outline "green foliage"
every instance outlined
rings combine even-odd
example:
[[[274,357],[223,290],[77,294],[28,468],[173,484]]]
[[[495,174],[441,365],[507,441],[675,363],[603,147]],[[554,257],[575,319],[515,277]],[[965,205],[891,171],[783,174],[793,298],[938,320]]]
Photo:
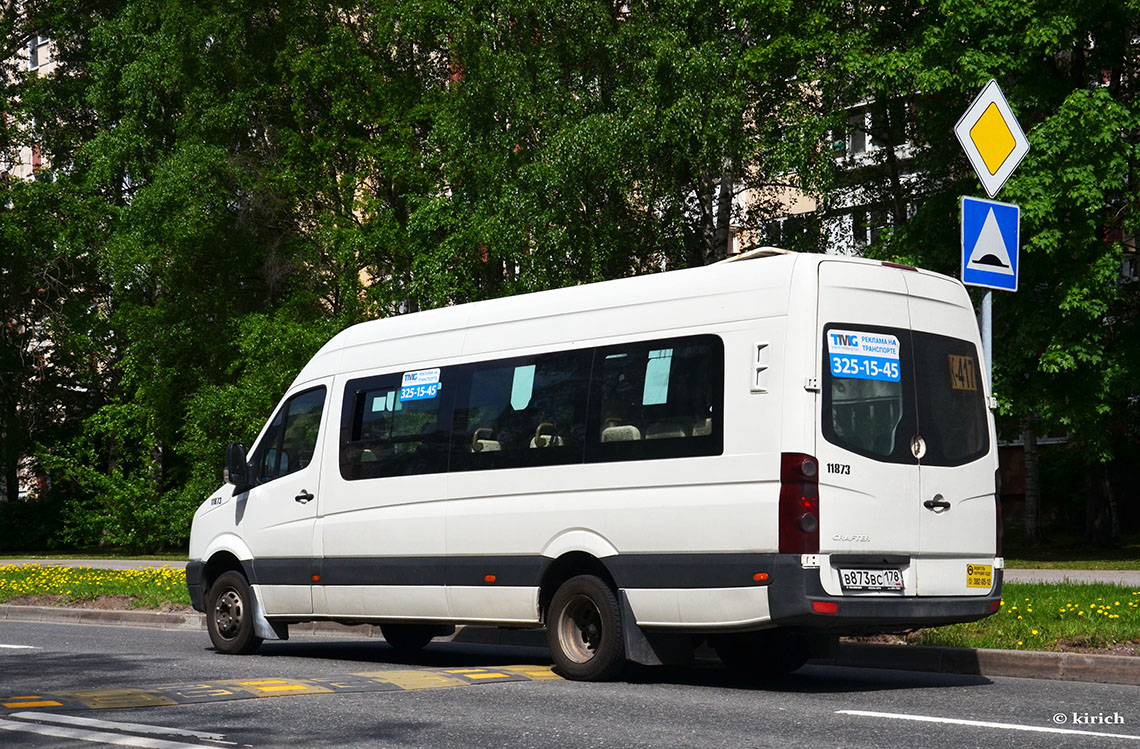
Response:
[[[0,534],[0,553],[17,554],[54,548],[63,529],[62,516],[64,504],[59,497],[34,501],[7,501],[0,504],[0,528],[19,529],[19,533],[8,533]]]
[[[261,314],[251,314],[237,321],[229,347],[233,349],[234,363],[231,367],[231,383],[201,386],[188,400],[185,406],[185,419],[177,449],[179,456],[191,466],[190,476],[177,495],[184,506],[193,508],[220,484],[226,444],[232,441],[240,442],[249,447],[297,372],[336,331],[336,322],[329,320],[299,321],[283,311],[272,317]]]
[[[32,29],[48,34],[62,66],[49,76],[13,71],[0,85],[12,125],[0,133],[3,147],[40,146],[46,163],[35,181],[0,183],[0,434],[5,480],[14,484],[17,464],[36,453],[65,509],[65,542],[153,548],[184,543],[191,509],[216,483],[226,441],[251,441],[305,360],[334,332],[361,320],[461,302],[711,262],[725,256],[733,236],[814,251],[827,247],[827,222],[849,211],[853,196],[881,207],[884,228],[870,253],[957,274],[958,197],[978,189],[950,129],[987,79],[997,77],[1031,138],[1032,150],[1001,197],[1023,205],[1022,289],[995,304],[996,380],[1008,431],[1032,414],[1045,429],[1065,429],[1088,455],[1103,459],[1119,450],[1120,435],[1140,433],[1136,409],[1140,349],[1128,334],[1139,308],[1136,289],[1117,283],[1124,238],[1135,233],[1137,94],[1131,58],[1140,9],[1125,0],[1062,4],[1051,0],[888,0],[878,3],[795,3],[788,0],[503,0],[364,0],[360,2],[85,0],[32,3],[25,23],[0,25],[8,50],[19,49]],[[881,147],[858,160],[834,157],[853,106],[866,107],[872,142],[912,142],[909,156]],[[795,190],[809,194],[819,210],[774,225]]]
[[[938,4],[900,0],[880,6],[858,25],[860,33],[846,36],[835,56],[850,86],[835,86],[839,100],[870,99],[873,108],[902,92],[919,92],[909,123],[918,173],[902,195],[888,148],[880,151],[875,166],[855,175],[866,194],[890,207],[894,225],[870,252],[958,276],[959,254],[959,196],[980,190],[951,131],[955,121],[989,78],[997,78],[1031,141],[1031,151],[998,197],[1022,207],[1020,283],[1016,294],[994,293],[995,390],[1001,401],[1002,433],[1017,434],[1024,419],[1032,416],[1039,432],[1067,432],[1093,459],[1108,460],[1117,448],[1112,435],[1128,416],[1129,393],[1136,393],[1134,343],[1126,332],[1135,314],[1135,293],[1119,282],[1124,237],[1135,231],[1135,217],[1138,116],[1135,79],[1126,73],[1130,35],[1140,17],[1132,3],[1108,1],[1078,5],[1011,0],[983,5],[955,0]]]

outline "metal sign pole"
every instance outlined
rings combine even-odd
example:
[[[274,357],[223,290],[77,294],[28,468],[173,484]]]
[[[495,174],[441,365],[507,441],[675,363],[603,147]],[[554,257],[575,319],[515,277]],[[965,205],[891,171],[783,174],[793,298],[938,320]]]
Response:
[[[981,330],[983,353],[985,364],[985,376],[987,380],[988,392],[993,394],[992,365],[992,293],[991,289],[986,289],[982,299]]]

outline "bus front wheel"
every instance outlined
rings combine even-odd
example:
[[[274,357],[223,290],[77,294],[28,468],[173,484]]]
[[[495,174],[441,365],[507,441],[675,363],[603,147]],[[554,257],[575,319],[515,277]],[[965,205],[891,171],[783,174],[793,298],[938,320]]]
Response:
[[[616,594],[602,579],[593,575],[581,575],[570,579],[559,587],[551,602],[547,622],[547,639],[555,665],[560,673],[569,679],[585,681],[602,681],[615,678],[625,665],[625,649],[620,608]]]
[[[207,594],[206,609],[207,628],[212,642],[218,651],[227,654],[251,654],[257,650],[263,640],[254,633],[252,592],[244,576],[238,571],[227,571],[218,577],[210,587]]]

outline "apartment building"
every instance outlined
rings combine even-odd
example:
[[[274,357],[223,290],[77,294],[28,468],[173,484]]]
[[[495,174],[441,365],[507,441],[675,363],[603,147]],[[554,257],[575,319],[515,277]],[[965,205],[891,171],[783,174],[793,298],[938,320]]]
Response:
[[[53,45],[47,36],[36,33],[30,35],[15,61],[17,69],[21,75],[48,75],[58,66],[53,50]],[[31,179],[43,164],[43,152],[37,144],[13,149],[6,153],[0,154],[0,174],[9,179]],[[24,126],[29,127],[34,131],[34,123],[24,123]]]

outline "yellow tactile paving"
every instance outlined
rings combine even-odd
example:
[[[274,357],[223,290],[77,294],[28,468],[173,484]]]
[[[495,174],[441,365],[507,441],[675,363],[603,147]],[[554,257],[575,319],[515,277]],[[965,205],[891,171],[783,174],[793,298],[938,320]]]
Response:
[[[360,674],[356,675],[395,685],[403,690],[432,689],[443,688],[467,685],[471,682],[433,671],[419,670],[403,670],[399,671],[388,671]]]
[[[513,678],[511,674],[480,669],[448,669],[447,673],[459,675],[465,678],[474,680],[489,679],[508,679]]]
[[[102,690],[88,690],[59,693],[65,696],[72,697],[80,703],[92,709],[115,709],[139,707],[164,706],[171,706],[179,704],[168,697],[156,693],[149,690],[135,689],[106,689]]]
[[[217,683],[224,688],[229,687],[250,692],[257,696],[289,696],[299,694],[325,694],[332,693],[330,689],[301,680],[225,680]]]
[[[18,701],[22,699],[25,701],[0,702],[3,707],[14,709],[21,708],[44,707],[51,707],[62,706],[62,703],[54,700],[43,700],[31,698],[12,698]]]
[[[326,694],[341,692],[373,692],[446,688],[515,681],[541,681],[561,678],[544,666],[520,665],[494,668],[394,669],[335,675],[309,679],[237,679],[167,685],[146,689],[107,689],[7,696],[0,694],[0,706],[9,709],[59,707],[67,709],[115,709],[160,706],[257,698]]]
[[[508,666],[500,668],[499,670],[522,675],[533,681],[552,680],[559,680],[562,678],[553,672],[550,666],[524,665],[517,666]]]

